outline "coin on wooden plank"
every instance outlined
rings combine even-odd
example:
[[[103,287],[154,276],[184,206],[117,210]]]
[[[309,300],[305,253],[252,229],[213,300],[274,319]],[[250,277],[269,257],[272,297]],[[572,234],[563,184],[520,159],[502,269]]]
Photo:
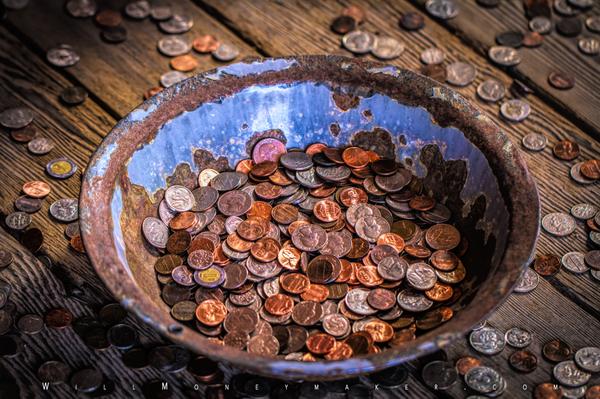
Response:
[[[173,14],[170,18],[163,21],[159,22],[160,29],[167,33],[172,34],[181,34],[186,32],[190,30],[193,26],[194,22],[191,16],[184,14]]]
[[[471,332],[469,339],[471,346],[477,351],[484,354],[489,355],[497,354],[503,350],[505,345],[505,336],[498,330],[491,327],[484,327],[484,328]]]
[[[125,6],[124,11],[127,16],[134,19],[144,19],[150,16],[151,8],[150,3],[146,0],[137,0],[129,3]]]
[[[5,221],[7,227],[13,230],[22,230],[31,224],[32,218],[31,220],[31,215],[25,212],[19,212],[15,212],[11,213],[6,216]]]
[[[403,43],[394,38],[385,36],[378,36],[375,41],[375,43],[370,52],[376,57],[383,60],[390,60],[398,57],[404,52],[405,46]]]
[[[586,265],[595,270],[600,270],[600,250],[590,250],[592,251],[588,251],[585,255],[584,258]]]
[[[54,143],[51,139],[43,137],[36,137],[28,142],[28,150],[32,153],[36,155],[43,155],[49,153],[54,147]]]
[[[160,52],[167,56],[173,57],[183,55],[188,53],[192,50],[192,45],[189,41],[185,36],[168,36],[159,40],[157,45]]]
[[[553,153],[557,158],[568,161],[572,160],[578,157],[580,153],[579,145],[575,142],[568,139],[557,142],[553,149]]]
[[[511,47],[503,46],[491,46],[488,51],[488,57],[495,63],[502,66],[514,66],[520,63],[522,59],[520,53],[515,49]]]
[[[428,0],[425,4],[426,9],[431,16],[445,20],[455,18],[459,13],[459,9],[457,3],[453,0]]]
[[[542,151],[547,145],[547,139],[544,135],[539,133],[531,132],[524,136],[522,140],[522,143],[525,148],[531,151]]]
[[[589,268],[586,264],[584,259],[585,255],[580,252],[573,251],[565,254],[561,259],[561,263],[564,268],[575,274],[579,274],[587,272]]]
[[[549,233],[553,235],[561,237],[566,236],[574,232],[576,227],[576,223],[573,217],[568,214],[560,212],[556,212],[554,213],[550,213],[543,217],[542,222],[542,227]]]
[[[575,83],[575,77],[565,72],[561,71],[552,71],[548,76],[548,81],[550,85],[557,89],[564,90],[568,90],[574,87]]]
[[[521,100],[517,99],[512,99],[514,100],[509,100],[502,103],[500,110],[502,116],[508,120],[514,122],[520,122],[526,119],[529,115],[531,111],[531,108],[529,104]]]
[[[566,360],[561,362],[554,366],[553,371],[553,375],[560,384],[567,387],[578,387],[583,385],[587,383],[591,378],[591,374],[578,368],[574,361],[570,360]]]
[[[598,39],[590,37],[585,37],[578,40],[578,47],[581,52],[587,55],[595,55],[600,54],[600,42]]]
[[[218,47],[212,51],[212,56],[217,60],[223,62],[228,62],[233,60],[239,56],[240,52],[239,48],[234,45],[230,43],[219,43]]]
[[[466,86],[470,84],[475,80],[476,74],[476,70],[474,66],[470,63],[457,61],[452,63],[448,65],[446,69],[447,73],[446,81],[451,84],[457,86],[462,87]]]
[[[72,17],[79,18],[85,18],[90,17],[95,15],[97,11],[97,4],[95,0],[69,0],[66,4],[66,8],[69,13]]]
[[[23,128],[30,124],[33,121],[34,115],[33,111],[31,109],[24,107],[14,107],[12,108],[8,108],[4,110],[0,113],[0,124],[7,128],[14,129],[18,129]]]
[[[52,48],[47,51],[46,57],[49,62],[53,65],[59,67],[67,67],[72,66],[79,62],[80,57],[77,53],[71,46],[65,45],[61,45],[58,47]]]
[[[343,36],[342,43],[345,48],[353,53],[358,54],[364,54],[369,52],[375,47],[377,38],[372,34],[368,32],[359,30],[355,30],[350,32]]]
[[[496,102],[500,100],[504,97],[505,93],[505,88],[503,84],[499,81],[495,79],[487,79],[478,85],[477,89],[477,93],[480,98],[486,101],[491,102]]]

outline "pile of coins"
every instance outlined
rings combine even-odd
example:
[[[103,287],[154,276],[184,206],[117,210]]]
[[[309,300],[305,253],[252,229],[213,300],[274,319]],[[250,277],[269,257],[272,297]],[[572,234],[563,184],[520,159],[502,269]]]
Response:
[[[158,217],[147,216],[141,227],[147,241],[163,254],[155,263],[158,280],[162,285],[162,298],[171,308],[172,317],[192,324],[212,341],[263,355],[284,354],[287,359],[313,360],[317,357],[337,359],[377,352],[386,347],[403,345],[416,338],[419,332],[435,328],[453,316],[451,305],[461,296],[461,290],[453,287],[465,278],[466,270],[460,259],[467,247],[466,241],[449,221],[452,215],[448,208],[423,192],[422,182],[393,159],[381,159],[376,153],[356,147],[334,148],[318,143],[308,146],[306,151],[286,148],[283,142],[275,138],[264,138],[254,145],[251,159],[240,160],[235,171],[200,170],[198,181],[189,187],[174,185],[167,188],[158,208]]]

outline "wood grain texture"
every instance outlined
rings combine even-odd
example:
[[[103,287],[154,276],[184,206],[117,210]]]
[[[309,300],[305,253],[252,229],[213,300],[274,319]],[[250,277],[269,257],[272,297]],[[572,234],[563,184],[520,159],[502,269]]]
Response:
[[[600,56],[588,56],[579,51],[576,38],[563,37],[554,31],[550,34],[544,36],[544,44],[538,48],[521,48],[522,63],[507,70],[512,75],[525,81],[538,91],[543,98],[548,100],[564,111],[566,115],[581,123],[581,127],[590,128],[588,132],[600,137],[600,120],[597,110],[600,105],[600,79],[598,79]],[[485,57],[489,47],[495,45],[495,36],[500,33],[512,30],[524,32],[528,31],[528,23],[521,1],[502,1],[499,7],[489,9],[478,6],[475,1],[459,1],[460,12],[457,17],[446,21],[440,21]],[[563,71],[576,78],[576,86],[570,90],[559,90],[548,84],[548,74],[554,71]],[[594,10],[586,11],[585,16],[597,14],[600,9],[599,4],[595,2]],[[427,0],[410,0],[423,8]],[[587,31],[584,26],[583,33],[578,37],[598,35]],[[554,24],[561,19],[560,15],[554,15]],[[580,15],[583,24],[585,19]]]

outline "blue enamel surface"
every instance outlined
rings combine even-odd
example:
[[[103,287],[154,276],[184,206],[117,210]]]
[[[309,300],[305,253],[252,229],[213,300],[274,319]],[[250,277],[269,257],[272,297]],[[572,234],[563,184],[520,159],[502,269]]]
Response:
[[[271,59],[256,61],[249,63],[237,63],[218,68],[214,74],[205,75],[209,79],[220,79],[224,74],[228,75],[239,76],[237,77],[272,71],[280,71],[291,67],[297,65],[297,61],[292,59],[283,59]]]
[[[122,227],[120,222],[123,203],[122,193],[121,188],[117,186],[115,189],[111,203],[111,212],[113,223],[113,237],[118,256],[121,262],[125,265],[127,265],[125,244],[122,231]],[[126,268],[127,273],[132,277],[131,268]]]

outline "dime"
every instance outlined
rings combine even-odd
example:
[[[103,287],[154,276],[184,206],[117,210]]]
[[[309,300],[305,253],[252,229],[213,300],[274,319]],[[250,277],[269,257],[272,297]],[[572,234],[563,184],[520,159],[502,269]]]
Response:
[[[29,226],[32,220],[30,215],[25,212],[14,212],[6,215],[5,222],[7,227],[13,230],[22,230]]]
[[[445,58],[445,54],[438,48],[433,47],[424,50],[420,55],[420,60],[425,64],[430,65],[434,65],[441,64]]]
[[[575,362],[571,360],[566,360],[568,361],[563,361],[554,366],[553,371],[553,375],[560,384],[564,386],[571,387],[576,387],[581,386],[587,383],[592,376],[588,373],[579,369],[575,363]]]
[[[555,88],[562,90],[567,90],[573,88],[575,84],[575,78],[563,72],[559,71],[553,71],[548,76],[548,82]]]
[[[475,80],[476,74],[476,69],[472,64],[464,62],[455,62],[447,65],[447,74],[446,81],[451,84],[457,86],[461,87],[466,86],[470,84]]]
[[[150,3],[146,0],[137,0],[127,4],[124,9],[126,15],[131,18],[136,19],[143,19],[147,18],[150,14],[151,8]]]
[[[600,16],[589,16],[585,21],[586,27],[591,31],[596,33],[600,32]]]
[[[404,51],[405,45],[392,37],[378,36],[370,52],[376,57],[383,60],[390,60],[399,57]]]
[[[600,348],[596,347],[585,347],[578,350],[575,354],[574,359],[576,364],[580,369],[590,373],[596,373],[600,371]]]
[[[531,110],[529,104],[523,101],[516,99],[504,102],[501,106],[500,110],[503,117],[510,121],[515,122],[520,122],[526,119],[529,115]]]
[[[502,46],[491,46],[488,51],[488,55],[491,60],[497,64],[503,66],[515,66],[521,62],[521,57],[518,51],[512,47]]]
[[[579,252],[570,252],[562,256],[561,262],[562,266],[573,273],[578,274],[585,273],[590,269],[586,265],[584,259],[584,254]]]
[[[69,0],[66,4],[66,8],[70,15],[76,18],[83,18],[90,17],[95,15],[97,10],[97,3],[93,0]]]
[[[353,53],[358,54],[364,54],[370,52],[375,47],[377,38],[371,33],[359,30],[355,30],[348,33],[343,36],[342,40],[342,44],[345,48]]]
[[[193,20],[190,16],[183,14],[173,14],[170,18],[163,21],[159,22],[160,29],[167,33],[172,34],[181,34],[186,32],[190,30],[193,26]]]
[[[239,56],[240,52],[238,48],[232,44],[226,43],[220,43],[216,49],[212,51],[212,56],[219,61],[226,62],[232,61]]]
[[[509,363],[512,368],[519,372],[525,373],[529,373],[534,371],[537,367],[537,357],[531,352],[527,350],[521,350],[513,353],[509,358]]]
[[[499,81],[495,79],[487,79],[480,84],[477,88],[477,93],[480,98],[486,101],[491,102],[496,102],[500,100],[504,97],[505,93],[505,88],[503,84]]]
[[[485,327],[478,330],[472,331],[469,337],[469,341],[474,350],[487,355],[493,355],[499,353],[504,349],[505,343],[504,335],[500,333],[497,329],[489,327]]]
[[[529,21],[529,29],[534,32],[542,34],[547,34],[551,32],[552,28],[552,23],[550,19],[544,16],[536,16]]]
[[[179,71],[171,71],[165,73],[161,75],[160,80],[161,85],[166,88],[171,86],[184,80],[187,79],[187,75]]]
[[[542,151],[547,145],[547,138],[542,134],[533,132],[523,136],[522,143],[525,148],[531,151]]]
[[[429,14],[437,18],[445,20],[454,18],[458,15],[459,11],[457,4],[452,0],[429,0],[424,4]]]
[[[421,374],[422,378],[426,385],[435,390],[447,390],[456,382],[458,377],[456,368],[451,364],[445,361],[439,360],[435,360],[425,365]]]
[[[578,157],[580,152],[578,144],[576,142],[569,140],[562,140],[557,143],[553,148],[553,152],[556,157],[560,159],[569,161],[574,159]]]
[[[564,361],[570,358],[572,354],[572,350],[570,346],[566,343],[558,339],[554,339],[547,342],[543,345],[542,352],[543,356],[548,360],[555,363]]]
[[[578,47],[582,53],[589,55],[595,55],[600,54],[600,42],[597,38],[585,37],[578,40]]]
[[[167,56],[172,57],[183,55],[188,53],[191,51],[192,45],[189,41],[185,36],[168,36],[163,38],[158,41],[158,50],[163,54]]]
[[[36,155],[43,155],[49,153],[54,147],[54,142],[50,139],[42,137],[37,137],[32,139],[32,140],[28,142],[28,150],[32,153]]]
[[[532,341],[532,334],[528,331],[524,329],[518,327],[514,327],[510,329],[505,333],[505,339],[506,343],[515,348],[524,348],[528,346]]]
[[[556,236],[562,237],[570,234],[574,231],[576,227],[576,223],[573,217],[568,214],[560,212],[550,213],[543,217],[542,222],[542,227],[549,233]]]
[[[80,60],[80,57],[71,46],[65,45],[61,45],[58,47],[52,48],[48,50],[46,55],[48,62],[55,66],[60,67],[66,67],[74,65]]]
[[[33,121],[34,115],[33,111],[28,108],[24,107],[15,107],[13,108],[8,108],[0,113],[0,124],[6,128],[15,129],[20,129],[25,127]]]
[[[46,170],[49,175],[55,178],[60,179],[65,179],[70,177],[76,173],[77,167],[74,162],[67,158],[58,158],[50,161],[46,166]]]

